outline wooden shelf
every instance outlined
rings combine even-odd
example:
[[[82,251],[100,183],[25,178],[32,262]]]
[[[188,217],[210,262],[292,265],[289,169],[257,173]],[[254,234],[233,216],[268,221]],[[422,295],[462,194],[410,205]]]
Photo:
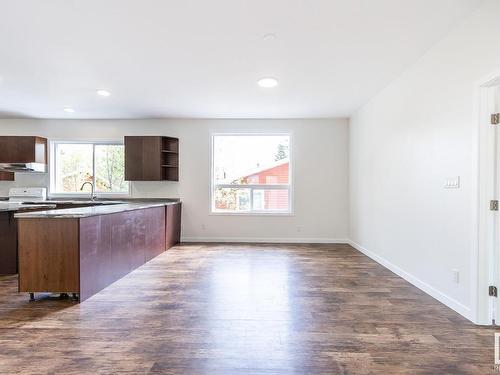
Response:
[[[179,138],[160,136],[125,136],[125,179],[129,181],[179,181]]]

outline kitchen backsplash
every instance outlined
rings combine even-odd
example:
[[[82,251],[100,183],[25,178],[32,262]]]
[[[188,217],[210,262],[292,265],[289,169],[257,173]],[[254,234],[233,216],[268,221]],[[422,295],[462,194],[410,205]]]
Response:
[[[0,196],[4,197],[8,196],[9,189],[12,187],[48,187],[49,183],[49,177],[48,173],[17,173],[15,176],[15,181],[0,181]]]
[[[159,182],[131,182],[131,196],[139,198],[179,198],[179,183],[165,181]],[[15,177],[15,181],[0,181],[0,197],[7,197],[10,187],[44,187],[49,188],[49,174],[25,173],[17,173]]]

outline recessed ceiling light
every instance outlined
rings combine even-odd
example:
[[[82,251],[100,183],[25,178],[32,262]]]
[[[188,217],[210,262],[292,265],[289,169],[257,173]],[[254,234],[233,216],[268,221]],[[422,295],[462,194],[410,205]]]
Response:
[[[75,111],[73,108],[69,107],[65,107],[64,110],[65,112],[70,113],[74,113]]]
[[[272,88],[278,85],[278,81],[276,78],[270,77],[266,77],[258,80],[258,82],[257,82],[260,87],[267,88]]]
[[[97,94],[101,96],[106,97],[110,96],[112,94],[108,91],[103,89],[100,89],[96,91]]]

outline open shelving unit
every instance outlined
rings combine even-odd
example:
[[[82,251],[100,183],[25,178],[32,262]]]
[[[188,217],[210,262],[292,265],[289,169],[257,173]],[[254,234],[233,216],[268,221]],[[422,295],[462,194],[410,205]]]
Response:
[[[129,181],[179,181],[179,139],[174,137],[160,136],[125,136],[125,179]]]
[[[168,137],[161,137],[161,157],[162,179],[169,181],[179,181],[179,142],[178,138]]]

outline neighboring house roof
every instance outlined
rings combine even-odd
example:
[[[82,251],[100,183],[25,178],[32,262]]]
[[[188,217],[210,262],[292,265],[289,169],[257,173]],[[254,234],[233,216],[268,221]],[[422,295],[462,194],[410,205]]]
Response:
[[[267,171],[282,165],[287,164],[288,164],[290,159],[286,158],[274,162],[270,164],[262,166],[259,166],[250,170],[246,172],[245,173],[244,175],[232,180],[233,181],[245,178],[262,173],[263,172]]]

